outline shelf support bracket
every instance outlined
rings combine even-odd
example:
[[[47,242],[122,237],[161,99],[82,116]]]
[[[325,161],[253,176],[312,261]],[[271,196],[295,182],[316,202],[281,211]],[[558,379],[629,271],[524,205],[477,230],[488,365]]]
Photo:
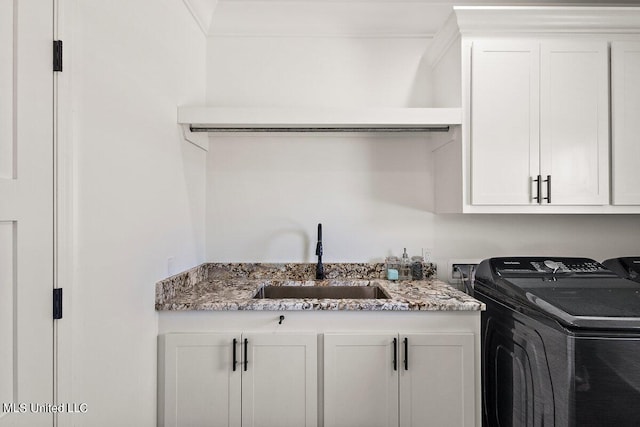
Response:
[[[209,140],[208,133],[196,133],[191,131],[190,124],[183,124],[181,125],[183,132],[183,136],[186,141],[191,143],[201,149],[205,151],[209,151]]]

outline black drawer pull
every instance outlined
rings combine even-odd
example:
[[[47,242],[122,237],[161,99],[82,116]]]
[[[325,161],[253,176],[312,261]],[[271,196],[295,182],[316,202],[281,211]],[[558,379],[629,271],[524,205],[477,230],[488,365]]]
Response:
[[[394,338],[393,341],[393,370],[396,371],[397,371],[397,338]]]
[[[546,200],[550,205],[551,201],[551,175],[547,175],[547,179],[543,181],[547,183],[547,197],[543,198],[543,200]]]
[[[533,198],[537,203],[541,203],[541,199],[542,183],[541,175],[538,175],[536,179],[532,181],[536,183],[536,193],[537,195]]]
[[[404,339],[404,357],[405,355],[404,362],[404,369],[407,370],[408,370],[408,339],[406,336]]]
[[[247,371],[248,364],[248,360],[247,356],[248,352],[248,339],[245,338],[244,341],[244,371]]]
[[[236,371],[237,359],[237,340],[238,339],[234,338],[232,343],[233,349],[233,358],[232,367],[233,371]]]

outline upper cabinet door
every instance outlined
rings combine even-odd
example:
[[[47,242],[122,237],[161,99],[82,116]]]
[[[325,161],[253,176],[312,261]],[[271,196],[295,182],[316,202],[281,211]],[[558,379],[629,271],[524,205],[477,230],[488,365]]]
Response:
[[[475,205],[528,205],[533,203],[531,187],[532,181],[539,174],[539,42],[482,41],[472,43],[471,115],[471,203]]]
[[[541,47],[541,108],[540,117],[541,159],[541,174],[545,180],[550,175],[552,183],[543,185],[543,197],[548,197],[547,189],[551,189],[551,201],[544,200],[544,204],[567,205],[600,205],[609,203],[608,84],[608,46],[606,42],[577,41],[573,42],[542,42]]]
[[[613,190],[612,205],[640,205],[640,169],[639,165],[640,157],[640,42],[614,42],[611,47],[612,99],[612,150]]]

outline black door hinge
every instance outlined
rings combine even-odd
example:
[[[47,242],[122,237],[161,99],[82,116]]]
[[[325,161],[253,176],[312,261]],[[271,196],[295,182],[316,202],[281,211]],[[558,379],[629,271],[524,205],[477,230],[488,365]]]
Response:
[[[63,288],[54,288],[53,291],[53,319],[61,319],[63,314],[63,308],[62,304],[63,298]]]
[[[59,40],[53,40],[53,72],[63,72],[63,42]]]

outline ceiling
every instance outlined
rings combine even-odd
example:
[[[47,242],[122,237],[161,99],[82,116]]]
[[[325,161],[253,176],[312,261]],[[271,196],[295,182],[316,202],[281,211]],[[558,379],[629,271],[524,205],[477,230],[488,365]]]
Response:
[[[468,6],[492,5],[497,6],[627,6],[631,5],[640,6],[640,0],[618,0],[614,1],[578,0],[549,1],[501,0],[338,0],[183,0],[204,32],[208,36],[317,36],[330,37],[353,36],[420,37],[432,37],[444,23],[451,12],[453,5]]]

